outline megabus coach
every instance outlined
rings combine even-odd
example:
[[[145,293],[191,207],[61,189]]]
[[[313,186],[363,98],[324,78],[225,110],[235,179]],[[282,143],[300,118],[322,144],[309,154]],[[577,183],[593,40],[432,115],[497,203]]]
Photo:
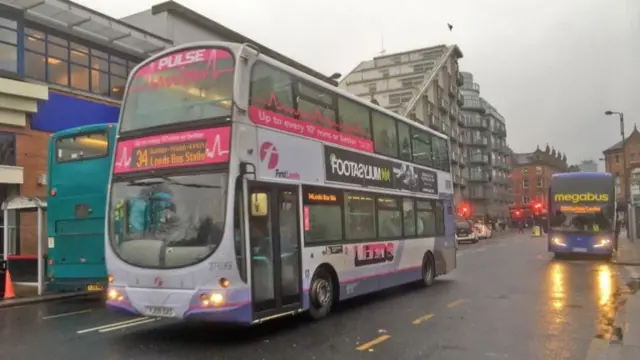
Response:
[[[604,256],[610,258],[613,252],[615,238],[615,184],[612,174],[601,172],[574,172],[556,174],[552,176],[549,191],[549,215],[548,250],[557,255],[571,253],[585,253]]]

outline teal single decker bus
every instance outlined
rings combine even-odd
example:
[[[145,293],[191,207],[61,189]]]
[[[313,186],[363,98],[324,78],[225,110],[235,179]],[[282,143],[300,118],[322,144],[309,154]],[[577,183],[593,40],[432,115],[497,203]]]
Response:
[[[108,181],[116,132],[116,124],[94,124],[68,129],[52,134],[49,144],[48,161],[48,211],[47,216],[48,238],[48,256],[47,271],[48,289],[56,292],[79,291],[102,291],[107,281],[104,248],[105,213]]]

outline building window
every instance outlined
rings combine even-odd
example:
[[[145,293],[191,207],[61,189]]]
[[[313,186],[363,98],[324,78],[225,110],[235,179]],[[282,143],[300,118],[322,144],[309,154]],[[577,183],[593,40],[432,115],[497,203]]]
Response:
[[[1,18],[0,19],[0,71],[5,71],[13,73],[17,73],[18,69],[18,59],[17,42],[18,38],[17,31],[17,21]]]
[[[616,153],[615,158],[615,163],[618,164],[619,164],[620,160],[619,154],[618,156]]]
[[[530,202],[529,195],[526,194],[522,196],[522,203],[524,204],[528,204]]]
[[[527,189],[529,186],[528,179],[523,179],[522,182],[522,187],[523,189]]]
[[[384,77],[389,77],[390,73],[388,69],[383,70],[379,71],[381,72],[381,76]]]
[[[127,77],[132,65],[126,60],[59,37],[44,33],[33,29],[25,28],[25,48],[24,63],[25,77],[36,80],[111,97],[118,99],[122,98]],[[4,53],[0,48],[0,54]]]
[[[543,172],[543,170],[541,166],[536,166],[536,173],[537,175],[541,175]]]
[[[368,89],[369,93],[375,93],[377,90],[377,84],[375,83],[372,83],[368,84]]]
[[[528,173],[528,168],[522,168],[522,173],[523,175],[527,175]]]
[[[537,177],[536,182],[536,186],[539,188],[543,187],[543,179],[541,177]]]

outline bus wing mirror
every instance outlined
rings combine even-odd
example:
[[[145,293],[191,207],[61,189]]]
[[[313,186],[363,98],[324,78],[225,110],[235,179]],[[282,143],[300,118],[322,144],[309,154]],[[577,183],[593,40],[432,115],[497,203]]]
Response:
[[[237,109],[243,112],[247,112],[250,94],[249,92],[251,75],[251,69],[260,53],[260,51],[258,47],[252,44],[242,44],[236,56],[236,65],[234,74],[233,99],[234,104]]]

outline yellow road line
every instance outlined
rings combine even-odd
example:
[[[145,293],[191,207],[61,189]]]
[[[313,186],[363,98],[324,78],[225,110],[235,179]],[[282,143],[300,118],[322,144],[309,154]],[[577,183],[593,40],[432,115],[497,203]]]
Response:
[[[423,316],[416,319],[412,321],[412,324],[417,325],[418,325],[428,320],[434,316],[434,314],[427,314]]]
[[[447,305],[448,308],[452,308],[461,304],[462,303],[466,302],[468,300],[463,299],[459,299],[459,300],[454,301],[448,304]]]
[[[360,351],[364,351],[369,349],[376,345],[381,343],[389,339],[392,336],[384,334],[386,335],[384,335],[379,336],[379,337],[364,344],[363,344],[356,348],[356,350]]]

